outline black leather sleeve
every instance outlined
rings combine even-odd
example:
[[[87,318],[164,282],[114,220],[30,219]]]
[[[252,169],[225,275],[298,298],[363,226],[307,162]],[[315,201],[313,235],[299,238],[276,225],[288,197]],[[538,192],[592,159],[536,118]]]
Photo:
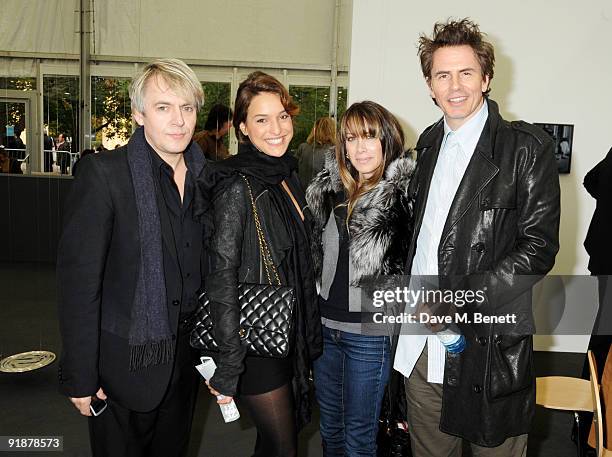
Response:
[[[108,183],[100,166],[100,161],[89,156],[80,161],[79,173],[75,180],[65,203],[64,225],[58,248],[57,262],[58,302],[59,321],[63,346],[59,369],[60,391],[70,397],[83,397],[95,394],[99,387],[98,370],[100,307],[104,271],[113,225],[113,208]]]
[[[222,394],[233,397],[236,393],[238,380],[244,368],[244,358],[246,351],[239,338],[239,328],[240,310],[238,300],[238,272],[241,265],[242,247],[248,214],[246,186],[237,174],[225,191],[218,195],[213,203],[213,215],[214,231],[210,243],[211,271],[205,279],[205,287],[211,303],[211,316],[215,333],[215,339],[219,348],[216,373],[210,380],[210,385]]]
[[[598,199],[603,198],[600,191],[601,185],[601,175],[605,173],[604,169],[608,168],[609,169],[612,165],[612,148],[608,153],[606,157],[585,175],[583,184],[585,188],[588,192],[593,198]]]

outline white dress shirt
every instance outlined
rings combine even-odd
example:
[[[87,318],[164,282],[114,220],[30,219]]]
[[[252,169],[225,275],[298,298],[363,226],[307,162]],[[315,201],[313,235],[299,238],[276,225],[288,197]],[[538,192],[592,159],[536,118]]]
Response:
[[[444,118],[444,137],[432,177],[422,223],[417,239],[416,250],[410,275],[414,278],[421,275],[438,276],[438,251],[443,229],[455,196],[485,125],[488,115],[488,108],[486,100],[477,113],[456,131],[451,130]],[[435,334],[425,335],[414,335],[401,333],[399,339],[393,367],[406,377],[410,375],[427,342],[428,350],[428,382],[443,383],[445,356],[445,348]]]

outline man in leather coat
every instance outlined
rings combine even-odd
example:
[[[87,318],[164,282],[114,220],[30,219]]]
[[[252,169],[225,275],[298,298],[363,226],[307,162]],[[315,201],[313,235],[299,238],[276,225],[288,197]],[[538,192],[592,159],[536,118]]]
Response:
[[[467,316],[467,321],[458,321],[456,327],[465,338],[465,349],[459,353],[449,353],[436,335],[400,335],[394,365],[405,377],[413,456],[461,456],[462,438],[469,440],[474,456],[526,456],[527,436],[535,406],[535,377],[533,367],[532,335],[535,331],[531,308],[531,287],[553,267],[558,247],[560,196],[558,177],[551,139],[536,127],[521,121],[507,122],[500,116],[497,104],[488,98],[489,85],[493,76],[494,52],[492,45],[484,40],[477,24],[465,19],[435,25],[432,39],[421,35],[419,51],[423,73],[435,103],[442,110],[444,117],[424,131],[417,143],[418,160],[416,174],[411,184],[415,202],[415,231],[408,251],[407,268],[413,279],[420,275],[435,276],[442,290],[481,292],[485,300],[460,305],[456,300],[448,314],[452,316]]]

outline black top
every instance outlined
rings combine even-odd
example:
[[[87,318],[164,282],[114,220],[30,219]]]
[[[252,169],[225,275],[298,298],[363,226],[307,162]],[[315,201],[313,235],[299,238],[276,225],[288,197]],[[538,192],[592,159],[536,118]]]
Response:
[[[174,240],[174,247],[163,243],[164,266],[166,283],[170,277],[182,279],[182,294],[177,290],[176,297],[170,296],[171,290],[167,289],[168,297],[168,302],[175,306],[180,306],[180,318],[182,319],[195,310],[197,302],[197,293],[201,284],[200,253],[197,247],[202,236],[201,225],[194,221],[192,213],[194,190],[194,180],[190,170],[186,172],[183,201],[181,202],[179,190],[173,178],[174,170],[150,147],[154,179],[160,211],[160,218],[167,218],[171,226]],[[178,264],[170,260],[174,257],[178,260]]]
[[[328,319],[341,322],[360,323],[362,320],[362,312],[349,312],[349,252],[350,240],[346,224],[346,219],[347,209],[346,205],[339,205],[334,210],[334,214],[339,235],[339,250],[337,264],[334,279],[331,285],[327,301],[319,295],[319,301],[321,316]]]

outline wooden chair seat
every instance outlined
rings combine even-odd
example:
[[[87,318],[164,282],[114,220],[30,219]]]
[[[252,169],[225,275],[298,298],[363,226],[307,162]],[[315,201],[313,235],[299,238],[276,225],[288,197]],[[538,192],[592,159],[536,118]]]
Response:
[[[594,411],[592,394],[590,381],[578,378],[554,376],[548,377],[540,377],[536,379],[536,404],[551,409],[573,411]]]
[[[594,356],[590,350],[586,356],[588,357],[591,381],[578,378],[555,376],[536,378],[536,404],[551,409],[571,411],[588,411],[594,413],[594,420],[596,444],[596,452],[598,457],[612,457],[612,451],[607,449],[603,445],[603,427],[605,418],[602,414],[600,388]]]

